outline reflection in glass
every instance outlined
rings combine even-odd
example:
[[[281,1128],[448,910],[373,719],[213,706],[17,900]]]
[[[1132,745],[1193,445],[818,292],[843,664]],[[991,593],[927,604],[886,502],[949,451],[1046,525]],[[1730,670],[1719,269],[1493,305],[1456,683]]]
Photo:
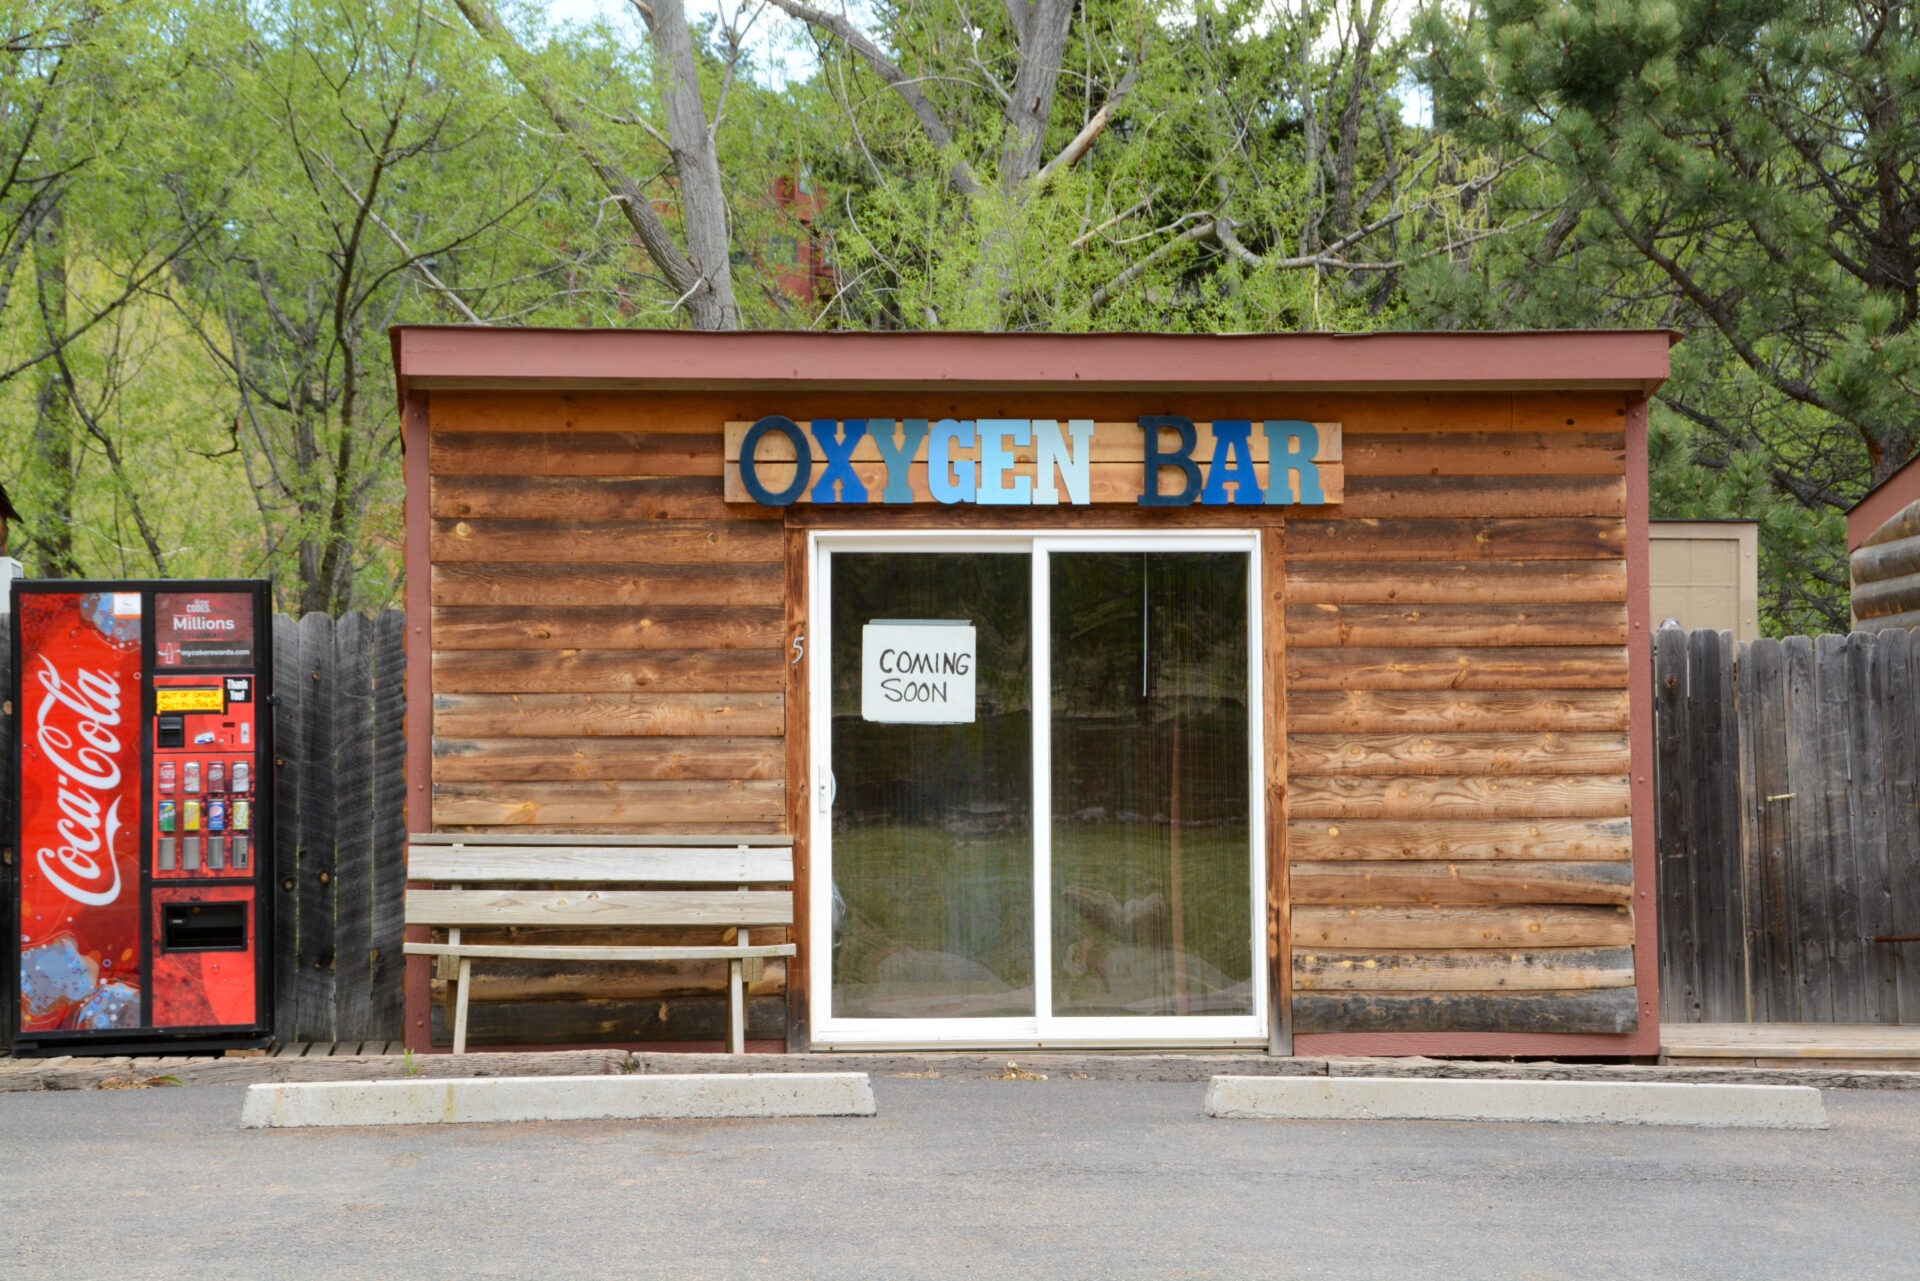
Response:
[[[1064,1016],[1172,1016],[1252,1013],[1247,556],[1241,553],[1056,553],[1050,556],[1053,1013]]]
[[[1031,558],[1025,554],[834,554],[831,563],[831,751],[836,790],[832,811],[832,1016],[838,1018],[1031,1017],[1035,1014],[1032,839]],[[971,725],[874,724],[861,719],[861,628],[877,619],[969,620],[977,628],[976,717]]]

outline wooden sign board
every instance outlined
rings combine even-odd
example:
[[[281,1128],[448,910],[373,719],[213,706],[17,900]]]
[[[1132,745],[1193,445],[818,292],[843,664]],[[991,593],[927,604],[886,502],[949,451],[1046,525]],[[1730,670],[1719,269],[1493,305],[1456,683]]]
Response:
[[[1173,416],[1148,416],[1136,421],[1021,419],[940,420],[908,419],[797,420],[773,415],[753,422],[728,422],[725,427],[725,500],[779,506],[795,503],[973,504],[1014,506],[1141,505],[1333,505],[1343,501],[1342,425],[1279,419],[1199,422]],[[810,464],[805,479],[797,473],[802,451]]]

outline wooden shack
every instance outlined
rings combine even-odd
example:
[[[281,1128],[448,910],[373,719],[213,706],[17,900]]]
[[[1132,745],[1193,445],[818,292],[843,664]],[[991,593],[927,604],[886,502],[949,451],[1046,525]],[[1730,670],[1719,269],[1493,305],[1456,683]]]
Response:
[[[405,443],[410,825],[413,831],[792,836],[797,955],[751,988],[752,1048],[1243,1046],[1294,1054],[1637,1055],[1657,1053],[1646,404],[1669,370],[1666,332],[1257,336],[701,333],[401,327],[394,334]],[[718,1045],[724,1018],[725,963],[589,967],[521,961],[474,972],[472,1044]],[[407,1036],[417,1050],[446,1044],[443,979],[409,961]]]

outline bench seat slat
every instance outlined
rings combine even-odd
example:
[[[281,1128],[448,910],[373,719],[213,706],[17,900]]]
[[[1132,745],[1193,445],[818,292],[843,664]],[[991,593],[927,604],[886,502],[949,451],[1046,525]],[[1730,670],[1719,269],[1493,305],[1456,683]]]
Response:
[[[792,894],[787,891],[460,890],[409,890],[406,894],[406,924],[415,926],[470,927],[525,925],[595,927],[613,925],[674,925],[739,926],[790,925],[793,919]]]
[[[737,835],[705,834],[662,834],[640,835],[533,832],[510,829],[499,832],[473,833],[420,833],[409,836],[409,845],[440,845],[463,844],[473,847],[493,845],[524,846],[591,846],[633,848],[666,847],[734,847],[742,845],[757,848],[791,848],[794,840],[790,835],[747,834]]]
[[[609,946],[521,946],[511,945],[406,943],[405,950],[408,955],[455,956],[484,959],[505,959],[615,961],[655,961],[790,957],[797,953],[793,943],[741,946],[653,946],[631,947]]]
[[[407,876],[416,881],[475,883],[491,880],[571,882],[787,883],[793,879],[793,860],[790,848],[749,849],[678,846],[639,849],[548,845],[478,846],[453,847],[412,845],[409,850]]]

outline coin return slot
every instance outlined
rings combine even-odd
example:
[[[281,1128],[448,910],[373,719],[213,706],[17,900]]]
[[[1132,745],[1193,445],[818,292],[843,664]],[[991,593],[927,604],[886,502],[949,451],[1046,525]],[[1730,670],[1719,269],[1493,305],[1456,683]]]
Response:
[[[247,904],[236,903],[181,903],[164,905],[162,913],[162,947],[167,951],[244,950],[247,943]]]

